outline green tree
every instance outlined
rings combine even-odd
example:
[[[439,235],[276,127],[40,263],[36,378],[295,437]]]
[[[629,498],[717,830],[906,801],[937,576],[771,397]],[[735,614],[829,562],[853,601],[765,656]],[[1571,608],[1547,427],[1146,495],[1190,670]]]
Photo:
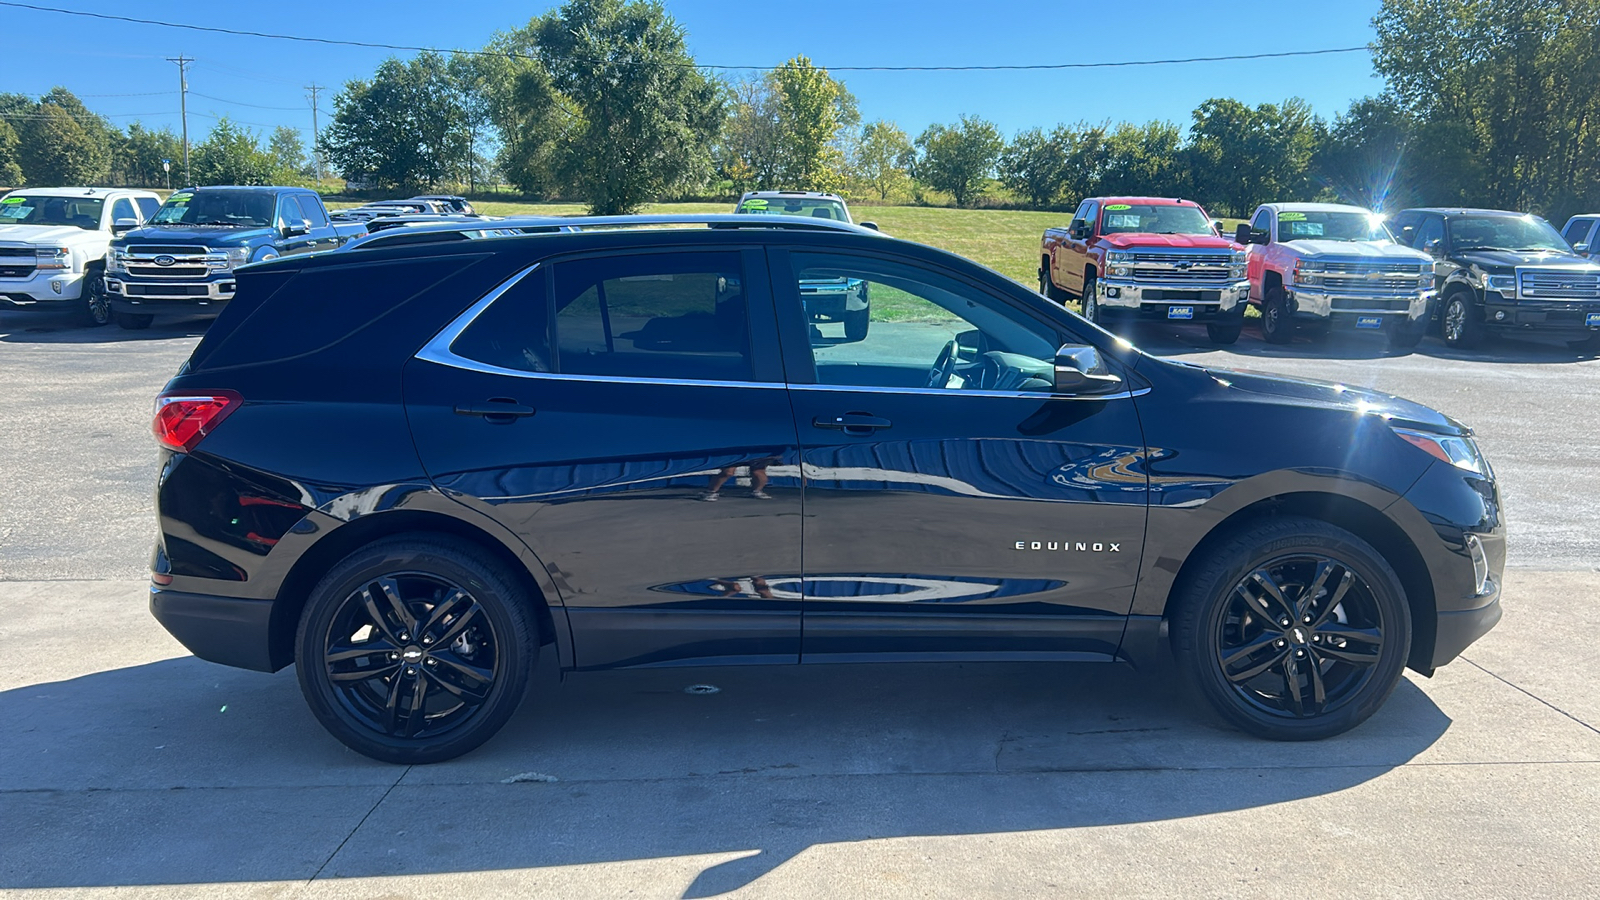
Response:
[[[779,145],[779,176],[783,187],[801,190],[833,190],[841,178],[844,159],[837,142],[840,132],[856,114],[854,100],[844,86],[829,75],[826,69],[816,67],[802,54],[767,73],[771,91],[776,101],[775,120]]]
[[[95,182],[105,167],[105,150],[72,114],[54,103],[41,103],[32,113],[20,135],[20,158],[22,173],[28,184],[41,187],[89,185]]]
[[[1323,128],[1304,101],[1294,98],[1280,105],[1262,104],[1252,108],[1232,99],[1208,99],[1194,111],[1188,149],[1195,193],[1216,213],[1246,217],[1258,203],[1276,200],[1310,200],[1315,193],[1309,176],[1310,164]]]
[[[106,182],[110,177],[115,150],[122,140],[121,132],[107,119],[92,112],[75,94],[63,87],[58,86],[52,89],[39,99],[40,106],[50,105],[57,107],[69,114],[81,127],[88,139],[89,157],[87,175],[81,183],[95,184]]]
[[[1123,122],[1104,134],[1099,175],[1092,193],[1106,195],[1147,195],[1177,197],[1192,195],[1189,182],[1189,174],[1184,161],[1182,133],[1178,126],[1170,122],[1152,121],[1139,125]]]
[[[0,117],[0,186],[9,187],[17,187],[22,185],[24,181],[18,155],[19,143],[18,135],[9,122]]]
[[[182,151],[180,137],[167,127],[157,130],[147,129],[142,123],[136,122],[129,125],[119,153],[119,166],[125,179],[132,184],[151,188],[168,186],[169,175],[162,167],[162,160],[170,160],[181,178],[181,165]]]
[[[370,81],[352,80],[334,99],[334,119],[321,136],[319,147],[333,166],[350,179],[369,179],[390,187],[417,189],[460,180],[465,173],[470,148],[466,114],[459,101],[459,89],[442,56],[426,51],[407,62],[392,58],[382,62]]]
[[[921,153],[917,166],[917,177],[933,189],[948,192],[953,196],[958,207],[966,207],[986,189],[1005,144],[1004,140],[993,123],[976,116],[962,115],[955,126],[931,125],[918,137],[916,144]]]
[[[907,132],[888,120],[878,120],[864,125],[856,142],[852,167],[856,178],[883,200],[903,190],[910,180],[908,169],[915,152]]]
[[[277,126],[268,138],[266,153],[272,158],[278,180],[287,181],[305,177],[310,174],[305,145],[299,129],[288,126]]]
[[[1070,151],[1063,142],[1064,130],[1059,127],[1051,132],[1035,127],[1018,133],[1002,152],[998,163],[999,180],[1010,190],[1026,199],[1033,208],[1046,208],[1054,202],[1061,192]]]
[[[781,143],[778,119],[778,100],[771,90],[769,81],[763,77],[741,79],[725,85],[723,102],[727,115],[715,159],[719,173],[732,183],[736,192],[778,186],[781,163]]]
[[[506,143],[517,148],[507,160],[508,176],[521,185],[543,180],[584,197],[595,214],[626,213],[661,195],[703,184],[711,173],[711,151],[724,115],[717,87],[696,68],[686,46],[684,32],[659,3],[618,0],[570,0],[558,9],[534,20],[519,33],[502,37],[505,44],[534,47],[539,63],[513,72],[509,103],[496,120],[505,136],[508,126],[519,130]],[[541,166],[547,174],[529,173],[529,166]]]
[[[274,159],[261,148],[258,134],[253,131],[239,126],[225,115],[214,126],[206,140],[193,149],[191,160],[193,180],[196,185],[257,185],[273,183],[276,170]]]

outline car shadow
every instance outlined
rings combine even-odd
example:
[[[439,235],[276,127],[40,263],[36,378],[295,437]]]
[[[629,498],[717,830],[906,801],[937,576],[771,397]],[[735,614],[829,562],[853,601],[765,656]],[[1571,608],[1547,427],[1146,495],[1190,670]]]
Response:
[[[1139,321],[1124,327],[1122,336],[1144,351],[1156,356],[1173,357],[1216,352],[1252,358],[1321,359],[1355,360],[1396,358],[1414,355],[1457,361],[1528,364],[1576,363],[1596,359],[1595,351],[1571,349],[1564,340],[1528,335],[1492,336],[1476,349],[1462,350],[1450,347],[1437,337],[1429,335],[1414,349],[1390,348],[1386,335],[1347,331],[1334,332],[1322,340],[1313,340],[1304,333],[1297,333],[1291,344],[1267,343],[1253,324],[1247,324],[1237,343],[1230,345],[1212,344],[1203,327],[1178,326],[1158,321]]]
[[[78,324],[72,314],[64,312],[31,312],[21,313],[0,311],[0,343],[72,344],[102,344],[141,341],[168,340],[174,338],[203,336],[210,324],[211,318],[172,318],[158,317],[147,329],[131,330],[112,324],[91,327]]]
[[[0,720],[12,724],[0,750],[0,838],[11,859],[0,867],[0,889],[252,882],[528,869],[683,856],[712,856],[682,896],[705,897],[741,888],[813,846],[881,838],[1028,832],[1167,820],[1261,807],[1344,791],[1406,763],[1438,741],[1450,719],[1408,680],[1361,729],[1314,745],[1258,741],[1212,721],[1166,667],[1151,672],[1098,664],[901,664],[633,670],[557,677],[547,664],[528,702],[498,738],[461,760],[409,769],[376,763],[343,748],[323,732],[302,703],[292,671],[270,676],[218,667],[185,657],[0,692]]]

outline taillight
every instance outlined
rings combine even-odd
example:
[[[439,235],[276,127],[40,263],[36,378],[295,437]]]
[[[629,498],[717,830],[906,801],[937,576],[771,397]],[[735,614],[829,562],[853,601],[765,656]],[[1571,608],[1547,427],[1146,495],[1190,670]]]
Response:
[[[244,402],[242,396],[235,391],[222,390],[201,393],[177,392],[159,395],[155,402],[155,412],[152,429],[157,440],[164,447],[179,452],[189,453],[230,414]]]

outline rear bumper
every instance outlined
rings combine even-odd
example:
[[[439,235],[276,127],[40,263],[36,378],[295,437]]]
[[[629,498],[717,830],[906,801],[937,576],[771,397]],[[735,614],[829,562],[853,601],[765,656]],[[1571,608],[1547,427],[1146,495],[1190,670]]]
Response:
[[[270,644],[272,601],[230,598],[152,588],[150,598],[150,612],[163,627],[198,658],[229,666],[266,672],[274,671]]]

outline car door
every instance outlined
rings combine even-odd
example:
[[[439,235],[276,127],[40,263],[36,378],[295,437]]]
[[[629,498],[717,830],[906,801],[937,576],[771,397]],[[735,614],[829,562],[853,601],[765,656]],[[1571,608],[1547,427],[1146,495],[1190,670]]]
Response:
[[[1090,264],[1089,248],[1095,238],[1099,212],[1099,203],[1094,200],[1086,200],[1075,216],[1075,220],[1080,219],[1087,224],[1089,233],[1085,238],[1072,237],[1064,247],[1064,279],[1061,284],[1081,299],[1086,279],[1085,274]]]
[[[800,497],[796,434],[778,359],[774,317],[762,256],[754,250],[674,248],[661,252],[593,255],[537,264],[483,299],[432,340],[405,369],[404,392],[417,447],[429,475],[441,490],[519,534],[542,562],[562,594],[579,668],[668,664],[686,661],[795,662],[800,648],[800,597],[781,588],[800,572]]]
[[[1148,484],[1140,464],[1145,450],[1130,390],[1094,398],[1053,393],[1053,358],[1060,344],[1085,341],[1067,332],[1025,292],[889,253],[821,252],[794,248],[773,251],[773,270],[805,483],[803,660],[853,659],[899,654],[934,658],[1102,658],[1116,652],[1131,602],[1145,525]],[[873,296],[871,327],[863,340],[850,342],[838,326],[808,324],[800,311],[799,284],[815,278],[851,278],[865,283]]]
[[[1271,210],[1262,207],[1255,215],[1250,224],[1253,233],[1267,236],[1268,244],[1258,244],[1253,242],[1247,246],[1247,276],[1252,288],[1252,295],[1256,290],[1255,285],[1262,285],[1267,265],[1268,255],[1271,249],[1271,244],[1276,238]],[[1257,303],[1261,303],[1262,297],[1254,297]]]
[[[335,249],[341,244],[337,231],[332,227],[320,198],[307,194],[299,196],[298,200],[300,208],[311,228],[309,235],[311,251],[323,251]]]
[[[1591,229],[1597,220],[1592,218],[1575,217],[1567,223],[1563,232],[1563,237],[1575,252],[1586,257],[1590,255],[1593,246],[1589,236]]]
[[[302,208],[297,197],[293,195],[285,195],[279,198],[278,221],[278,238],[276,242],[280,255],[288,255],[309,252],[314,248],[316,238],[310,231],[289,237],[284,230],[290,227],[306,227],[309,221]]]

